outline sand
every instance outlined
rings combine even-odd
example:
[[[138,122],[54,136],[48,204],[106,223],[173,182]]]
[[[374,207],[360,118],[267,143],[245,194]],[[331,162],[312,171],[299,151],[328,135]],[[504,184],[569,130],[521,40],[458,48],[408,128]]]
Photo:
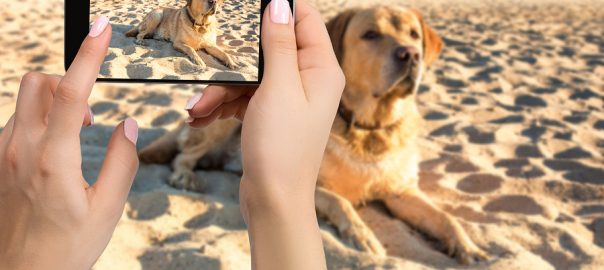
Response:
[[[417,101],[426,123],[419,142],[422,150],[420,187],[441,207],[458,218],[473,240],[490,254],[491,260],[466,269],[604,269],[604,36],[604,1],[541,0],[503,1],[426,0],[422,1],[401,1],[418,7],[446,41],[444,53],[426,75]],[[115,236],[94,269],[250,269],[249,248],[245,226],[239,213],[237,195],[240,168],[235,161],[230,167],[231,172],[197,171],[198,175],[208,180],[208,189],[202,194],[177,190],[165,185],[171,170],[166,166],[142,166]],[[14,108],[20,75],[30,70],[62,73],[62,1],[2,0],[3,8],[0,13],[0,126],[6,122]],[[90,101],[96,116],[97,125],[82,132],[85,177],[92,183],[97,175],[112,128],[127,115],[135,117],[142,126],[139,146],[143,146],[184,120],[183,107],[188,97],[203,90],[202,86],[181,85],[97,84]],[[390,256],[381,258],[355,251],[339,238],[333,227],[320,221],[330,269],[399,269],[464,268],[442,253],[434,242],[390,216],[378,205],[369,205],[358,210],[385,245]],[[345,7],[373,1],[339,1],[313,0],[327,18]]]
[[[146,14],[157,8],[182,8],[187,1],[161,0],[148,1],[138,0],[114,1],[110,0],[92,0],[91,5],[91,20],[100,15],[107,16],[114,30],[107,57],[101,69],[101,77],[110,78],[185,80],[258,81],[259,45],[260,17],[260,0],[225,1],[223,6],[216,15],[218,21],[217,38],[217,45],[230,55],[238,66],[234,69],[229,69],[221,62],[201,49],[198,53],[208,67],[201,68],[193,63],[186,55],[174,49],[170,41],[147,39],[144,47],[134,43],[135,38],[126,37],[124,33],[142,21]]]

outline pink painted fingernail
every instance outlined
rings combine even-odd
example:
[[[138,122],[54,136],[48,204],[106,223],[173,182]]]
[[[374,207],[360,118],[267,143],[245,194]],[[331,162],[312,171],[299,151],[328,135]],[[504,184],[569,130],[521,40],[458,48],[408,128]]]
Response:
[[[186,105],[185,109],[187,110],[191,110],[201,99],[203,95],[203,93],[200,93],[196,95],[189,99]]]
[[[131,118],[127,118],[124,122],[123,127],[124,125],[124,129],[125,135],[132,143],[136,145],[138,138],[138,126],[137,122],[133,119]]]
[[[90,30],[89,35],[91,37],[98,37],[104,31],[107,26],[109,22],[109,19],[105,16],[99,16],[95,21]]]
[[[90,126],[94,125],[94,114],[90,107],[87,109],[89,109],[90,121],[89,127]]]
[[[288,24],[291,12],[290,11],[289,2],[286,0],[272,0],[270,4],[270,17],[273,23],[282,24]]]
[[[190,116],[186,119],[186,123],[190,124],[191,123],[195,121],[196,120],[192,117]]]

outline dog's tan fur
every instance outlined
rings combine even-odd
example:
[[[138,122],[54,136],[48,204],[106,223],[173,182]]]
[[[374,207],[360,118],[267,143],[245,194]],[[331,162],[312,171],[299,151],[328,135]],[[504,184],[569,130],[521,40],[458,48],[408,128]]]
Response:
[[[216,12],[220,9],[224,0],[187,0],[186,6],[180,9],[168,8],[162,8],[154,10],[146,15],[142,22],[125,33],[126,36],[132,37],[136,37],[135,42],[140,45],[145,45],[144,38],[152,38],[162,40],[168,40],[172,42],[175,49],[185,54],[196,64],[203,68],[207,66],[197,52],[199,50],[204,50],[221,61],[229,68],[234,69],[236,65],[231,56],[228,54],[216,44],[217,34],[217,21],[215,17]]]
[[[418,165],[421,155],[416,145],[417,134],[423,124],[415,100],[419,82],[426,67],[436,60],[442,48],[442,42],[434,30],[427,25],[417,11],[402,8],[380,7],[378,8],[345,11],[330,21],[327,25],[337,57],[347,78],[347,82],[341,102],[341,112],[335,120],[320,171],[315,199],[317,212],[337,227],[339,233],[359,249],[381,255],[386,252],[371,230],[366,226],[356,212],[355,207],[370,201],[381,200],[393,215],[445,244],[449,255],[454,256],[462,263],[466,264],[487,258],[485,253],[473,243],[459,223],[451,216],[434,205],[418,186]],[[210,134],[224,135],[230,133],[221,129],[235,130],[236,124],[218,123],[204,130],[194,131],[187,128],[180,131],[190,135],[187,145],[181,143],[178,148],[183,152],[175,161],[174,179],[185,179],[178,183],[190,188],[194,178],[190,177],[196,159],[211,149],[214,142],[222,143],[225,137],[215,137]],[[152,146],[141,152],[142,161],[156,161],[161,148]],[[184,167],[178,160],[185,156],[191,157],[191,145],[197,146],[195,154]],[[202,139],[192,137],[193,134],[204,134]],[[399,53],[402,47],[406,53]]]

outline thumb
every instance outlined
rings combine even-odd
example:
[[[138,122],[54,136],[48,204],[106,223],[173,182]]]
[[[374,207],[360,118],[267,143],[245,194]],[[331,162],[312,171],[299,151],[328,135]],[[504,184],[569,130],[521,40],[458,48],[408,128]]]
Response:
[[[294,26],[289,1],[285,0],[272,0],[266,9],[263,18],[261,38],[262,42],[264,65],[264,78],[292,79],[292,76],[298,74],[297,48]]]
[[[128,194],[137,171],[139,164],[136,148],[136,144],[138,136],[138,123],[134,120],[129,118],[118,125],[113,133],[108,146],[106,156],[97,181],[93,187],[95,196],[93,202],[98,209],[106,214],[119,218],[127,199]]]

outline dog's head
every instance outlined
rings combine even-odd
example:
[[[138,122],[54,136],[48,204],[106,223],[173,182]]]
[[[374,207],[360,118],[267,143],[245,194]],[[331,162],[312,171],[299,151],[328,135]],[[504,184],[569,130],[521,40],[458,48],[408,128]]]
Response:
[[[389,120],[387,115],[396,102],[414,96],[424,69],[435,61],[439,55],[443,45],[441,40],[434,30],[425,23],[419,12],[409,9],[394,7],[379,7],[375,8],[345,11],[330,21],[327,25],[334,49],[347,79],[346,89],[343,95],[343,103],[354,112],[357,120],[370,125]]]
[[[220,8],[225,0],[187,0],[187,4],[186,7],[188,7],[192,14],[195,18],[203,16],[212,15],[216,13]]]

